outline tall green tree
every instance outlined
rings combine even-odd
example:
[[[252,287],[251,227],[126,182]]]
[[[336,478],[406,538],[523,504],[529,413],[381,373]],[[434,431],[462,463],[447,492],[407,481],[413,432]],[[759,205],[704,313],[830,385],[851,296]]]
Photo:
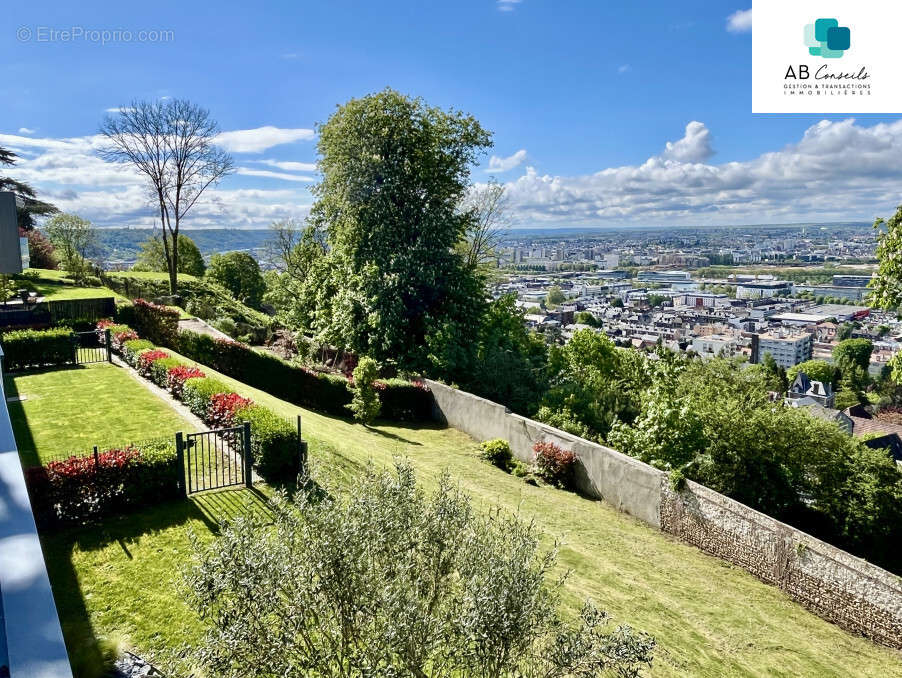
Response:
[[[869,284],[872,290],[869,300],[871,304],[880,308],[891,309],[899,307],[902,302],[902,206],[899,206],[894,215],[887,220],[879,217],[874,224],[877,240],[876,255],[879,263],[876,275]]]
[[[141,244],[141,249],[133,269],[137,271],[145,271],[168,272],[168,266],[162,238],[158,236],[152,236]],[[192,239],[183,234],[179,234],[177,239],[178,257],[178,273],[191,275],[199,277],[204,275],[206,268],[204,261],[199,249]]]
[[[93,254],[97,244],[95,231],[93,225],[88,221],[74,214],[58,213],[51,218],[45,228],[48,237],[56,251],[65,270],[78,282],[82,282],[88,274],[91,268],[89,258]]]
[[[833,358],[835,363],[842,369],[854,366],[866,371],[869,367],[871,355],[873,350],[873,343],[868,339],[861,338],[857,339],[847,339],[839,342],[833,350]]]
[[[0,191],[7,191],[12,192],[21,199],[22,205],[17,207],[17,219],[19,227],[26,231],[32,230],[36,225],[36,218],[54,215],[59,211],[54,205],[37,199],[36,191],[28,184],[10,177],[0,176]],[[17,162],[18,156],[13,152],[0,146],[0,166],[12,166]]]
[[[236,251],[223,254],[214,254],[210,260],[210,264],[206,272],[206,278],[221,285],[231,292],[234,297],[243,303],[256,308],[260,306],[266,287],[258,262],[249,254],[245,252]]]
[[[473,357],[466,344],[475,331],[484,306],[482,285],[455,248],[472,225],[473,213],[458,209],[467,189],[471,165],[490,144],[490,136],[472,116],[455,111],[444,111],[389,89],[341,105],[319,130],[319,165],[323,179],[313,190],[316,200],[309,218],[314,227],[328,233],[328,266],[335,293],[316,301],[315,328],[321,337],[382,362],[395,361],[405,368],[420,369],[429,367],[431,354],[447,369]]]

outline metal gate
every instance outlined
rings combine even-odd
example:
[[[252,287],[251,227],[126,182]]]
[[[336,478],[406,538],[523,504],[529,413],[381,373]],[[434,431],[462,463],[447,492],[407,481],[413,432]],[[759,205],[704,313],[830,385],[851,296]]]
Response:
[[[204,491],[239,486],[252,487],[251,424],[246,422],[242,425],[223,429],[184,434],[180,432],[176,434],[176,446],[179,464],[184,470],[182,481],[186,495]]]
[[[74,358],[75,364],[79,365],[106,362],[112,362],[112,358],[110,341],[109,330],[105,330],[105,343],[100,340],[100,337],[96,331],[82,332],[73,333],[72,338]]]

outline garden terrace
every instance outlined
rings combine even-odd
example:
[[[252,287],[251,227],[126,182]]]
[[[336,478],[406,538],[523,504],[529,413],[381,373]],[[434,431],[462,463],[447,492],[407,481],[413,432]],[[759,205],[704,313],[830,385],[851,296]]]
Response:
[[[206,374],[287,419],[302,415],[315,474],[338,484],[346,482],[369,462],[388,466],[396,456],[408,456],[425,485],[434,486],[440,473],[446,468],[482,507],[497,505],[537,521],[549,541],[561,539],[560,568],[572,570],[565,589],[565,601],[572,612],[589,596],[621,622],[655,634],[658,644],[652,676],[902,675],[898,653],[854,637],[808,613],[776,589],[761,583],[747,573],[680,543],[598,501],[592,501],[564,491],[530,485],[478,459],[477,443],[463,433],[429,424],[404,426],[382,423],[368,429],[341,417],[332,417],[305,410],[204,367]],[[191,529],[207,540],[215,533],[217,519],[241,510],[246,501],[257,510],[264,510],[260,496],[244,490],[161,505],[127,517],[107,520],[102,525],[45,535],[44,544],[70,649],[99,656],[95,637],[126,640],[136,651],[164,668],[178,669],[180,643],[200,641],[200,624],[178,595],[178,573],[187,556]]]

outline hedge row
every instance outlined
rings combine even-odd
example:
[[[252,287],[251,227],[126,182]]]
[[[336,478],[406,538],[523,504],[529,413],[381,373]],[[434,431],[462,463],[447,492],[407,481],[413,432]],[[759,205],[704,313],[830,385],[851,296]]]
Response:
[[[4,355],[4,369],[10,371],[33,367],[68,364],[75,362],[75,346],[71,330],[68,327],[44,330],[17,330],[3,333],[0,337]]]
[[[96,456],[74,456],[42,466],[26,469],[26,476],[36,520],[43,526],[78,524],[140,508],[179,496],[179,471],[174,441],[170,439],[103,451]]]
[[[170,355],[163,349],[156,348],[147,340],[132,338],[117,345],[116,336],[130,336],[135,333],[120,326],[112,333],[114,350],[144,377],[170,392],[187,405],[193,413],[213,428],[223,428],[237,425],[244,421],[251,422],[251,445],[255,467],[263,478],[270,481],[293,479],[299,472],[299,441],[296,428],[276,414],[240,396],[224,383],[207,377],[201,367],[190,365]]]
[[[258,388],[286,401],[313,410],[340,416],[348,416],[348,407],[352,398],[348,380],[344,376],[319,372],[287,362],[271,354],[256,351],[244,344],[230,340],[216,338],[190,331],[179,333],[177,350],[189,358],[249,385]],[[411,382],[401,379],[387,379],[376,383],[381,403],[381,416],[387,419],[405,421],[425,421],[431,419],[432,407],[429,391],[425,384]]]

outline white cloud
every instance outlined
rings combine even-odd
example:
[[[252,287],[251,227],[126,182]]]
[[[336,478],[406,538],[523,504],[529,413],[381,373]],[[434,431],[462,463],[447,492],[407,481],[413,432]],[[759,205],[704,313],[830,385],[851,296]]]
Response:
[[[902,152],[902,120],[865,127],[850,119],[842,121],[822,121],[810,127],[798,142],[747,161],[710,164],[703,160],[710,155],[707,127],[700,123],[689,123],[684,139],[668,144],[663,152],[638,165],[605,168],[591,175],[569,176],[541,175],[528,166],[525,175],[506,184],[512,210],[520,223],[530,225],[621,225],[780,223],[817,220],[870,220],[879,215],[891,214],[902,200],[902,169],[897,160]]]
[[[38,138],[9,134],[0,134],[0,146],[24,152],[15,168],[14,176],[33,185],[42,197],[54,203],[62,210],[76,213],[100,226],[151,226],[156,224],[157,214],[151,203],[144,180],[128,166],[103,161],[96,152],[104,142],[100,135],[72,138]],[[309,212],[311,197],[306,186],[298,185],[314,180],[306,176],[250,169],[241,167],[237,174],[285,180],[299,184],[287,189],[263,189],[231,188],[241,181],[240,177],[231,177],[222,185],[208,189],[189,215],[185,224],[189,227],[264,227],[275,220],[291,217],[302,218]]]
[[[315,138],[313,129],[301,128],[289,129],[270,126],[264,126],[254,129],[238,130],[221,133],[216,139],[216,143],[229,151],[239,153],[259,153],[275,146],[303,140],[309,140]]]
[[[131,112],[135,110],[134,108],[130,107],[113,107],[111,108],[106,108],[105,111],[106,113],[111,114]]]
[[[523,0],[497,0],[497,7],[499,11],[510,12],[515,9],[515,5],[519,4]]]
[[[256,160],[251,162],[258,163],[288,171],[309,172],[314,172],[318,169],[316,163],[307,163],[291,161],[280,161],[267,159],[265,160]]]
[[[506,157],[501,157],[492,155],[489,161],[489,167],[485,170],[488,172],[507,172],[523,163],[526,159],[527,153],[525,149],[520,149],[510,156]]]
[[[35,131],[36,130],[25,127],[20,127],[18,131],[19,135],[20,134],[30,135],[35,133]]]
[[[631,66],[628,64],[623,64],[619,66],[617,70],[619,74],[623,74],[628,72],[631,70]]]
[[[752,30],[752,8],[745,10],[739,10],[730,15],[727,19],[727,31],[737,33],[748,32]]]
[[[301,175],[270,171],[271,170],[259,170],[250,168],[240,167],[235,171],[237,175],[251,176],[268,178],[307,183],[316,182],[313,177]]]
[[[709,130],[702,122],[693,121],[687,124],[684,137],[675,142],[667,142],[662,157],[668,159],[690,163],[703,162],[712,156],[714,152],[710,145],[711,137]]]
[[[823,121],[811,126],[798,141],[745,161],[712,163],[711,132],[701,121],[690,122],[681,138],[664,145],[660,152],[638,164],[604,168],[594,174],[571,176],[542,175],[530,166],[521,177],[506,183],[513,217],[522,225],[633,225],[779,223],[783,222],[867,220],[891,214],[902,200],[902,120],[866,126],[851,120]],[[42,138],[17,134],[0,134],[0,146],[24,153],[10,175],[33,184],[41,196],[102,226],[151,226],[156,218],[144,181],[127,166],[103,162],[96,153],[103,140],[98,135],[72,138]],[[266,227],[272,220],[306,215],[313,200],[306,184],[315,167],[310,163],[265,159],[243,162],[238,174],[206,192],[185,223],[189,227]],[[526,163],[525,149],[506,157],[497,157],[488,164],[493,171],[506,171]],[[248,189],[252,177],[266,179],[266,188]]]

